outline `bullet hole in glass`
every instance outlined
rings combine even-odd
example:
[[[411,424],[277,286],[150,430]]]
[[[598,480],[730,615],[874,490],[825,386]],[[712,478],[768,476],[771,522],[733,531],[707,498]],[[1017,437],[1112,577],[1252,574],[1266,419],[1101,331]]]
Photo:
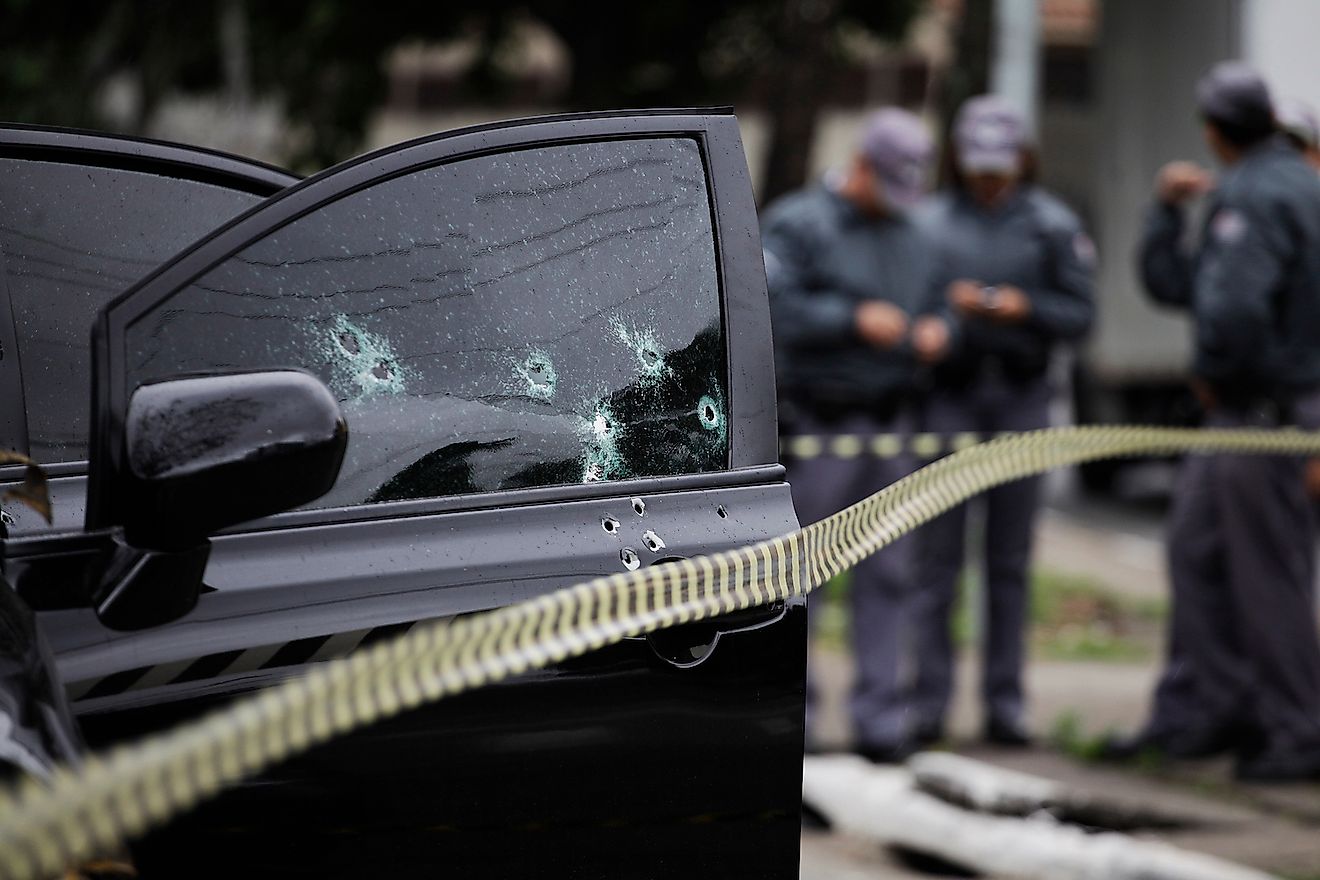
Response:
[[[608,515],[602,518],[602,527],[605,532],[609,534],[614,535],[618,533],[620,526],[619,521],[613,517]]]
[[[699,401],[697,407],[697,416],[703,428],[710,431],[721,431],[724,422],[722,408],[717,400],[709,395],[704,395]]]
[[[661,379],[670,375],[671,371],[662,353],[663,348],[654,330],[634,326],[619,318],[613,318],[610,324],[618,341],[631,350],[637,363],[639,378],[643,383],[653,386]]]
[[[555,395],[558,379],[557,372],[548,354],[539,350],[533,350],[522,363],[516,365],[516,371],[525,384],[525,393],[534,399],[544,402],[550,402]]]
[[[342,398],[355,399],[377,394],[395,394],[403,392],[405,383],[392,346],[385,337],[369,332],[341,315],[336,317],[333,326],[329,329],[328,338],[322,345],[324,352],[332,361],[332,387]]]
[[[587,401],[586,412],[578,417],[578,431],[583,443],[582,464],[582,482],[587,483],[624,478],[628,475],[627,463],[619,447],[620,441],[626,433],[626,426],[618,421],[608,403],[603,401],[592,402]]]
[[[643,516],[645,513],[646,505],[642,499],[635,497],[631,499],[632,508],[638,516]]]
[[[647,530],[643,536],[643,541],[647,547],[652,552],[656,552],[667,547],[666,542],[652,530]]]
[[[728,518],[729,515],[727,509],[723,505],[719,505],[716,509],[717,516],[721,518]]]
[[[620,552],[620,558],[625,568],[630,571],[635,571],[640,567],[641,561],[636,551],[631,548],[623,548]]]

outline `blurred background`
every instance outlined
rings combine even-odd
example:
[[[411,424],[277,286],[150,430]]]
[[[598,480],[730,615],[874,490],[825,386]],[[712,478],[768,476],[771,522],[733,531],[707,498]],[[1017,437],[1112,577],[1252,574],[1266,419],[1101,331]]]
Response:
[[[1190,104],[1195,78],[1216,60],[1241,56],[1263,70],[1278,93],[1320,104],[1320,77],[1311,75],[1309,42],[1320,29],[1320,3],[1304,0],[690,0],[624,4],[596,0],[488,0],[484,3],[209,0],[191,2],[6,0],[0,39],[0,118],[11,121],[96,128],[212,146],[310,173],[368,149],[475,122],[571,110],[658,106],[732,105],[738,113],[759,200],[763,204],[847,158],[857,122],[869,108],[892,103],[922,112],[938,134],[964,97],[991,90],[1016,102],[1032,122],[1041,151],[1040,181],[1077,209],[1099,245],[1099,316],[1092,336],[1071,369],[1073,414],[1082,422],[1186,422],[1192,414],[1181,380],[1189,349],[1184,319],[1149,306],[1136,284],[1131,255],[1153,173],[1172,157],[1208,160]],[[1110,491],[1128,477],[1121,466],[1101,463],[1082,472],[1088,488]]]

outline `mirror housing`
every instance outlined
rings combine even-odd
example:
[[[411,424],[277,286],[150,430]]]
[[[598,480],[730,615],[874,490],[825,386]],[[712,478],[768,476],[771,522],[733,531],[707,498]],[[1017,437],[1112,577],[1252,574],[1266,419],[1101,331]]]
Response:
[[[130,547],[154,551],[177,551],[192,548],[223,528],[299,506],[323,495],[335,483],[347,444],[347,428],[335,398],[318,379],[302,371],[282,370],[173,379],[139,386],[131,397],[125,421],[124,538]]]

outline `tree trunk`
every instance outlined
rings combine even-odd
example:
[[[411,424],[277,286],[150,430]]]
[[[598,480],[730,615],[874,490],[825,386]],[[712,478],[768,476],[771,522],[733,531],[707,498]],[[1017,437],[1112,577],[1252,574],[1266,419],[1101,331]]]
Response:
[[[818,107],[826,96],[832,29],[838,3],[834,0],[785,0],[781,7],[778,37],[779,53],[768,73],[768,109],[770,130],[767,164],[760,195],[763,204],[804,184],[808,176],[810,155],[816,129]]]

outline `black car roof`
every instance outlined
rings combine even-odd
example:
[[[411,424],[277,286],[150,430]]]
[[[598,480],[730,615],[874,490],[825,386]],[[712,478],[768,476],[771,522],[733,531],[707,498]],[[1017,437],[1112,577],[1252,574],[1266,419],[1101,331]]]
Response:
[[[139,170],[214,184],[267,196],[299,181],[301,176],[273,165],[211,149],[150,139],[77,129],[9,123],[0,123],[0,157],[19,157],[40,160],[66,161],[74,154],[79,162]]]

